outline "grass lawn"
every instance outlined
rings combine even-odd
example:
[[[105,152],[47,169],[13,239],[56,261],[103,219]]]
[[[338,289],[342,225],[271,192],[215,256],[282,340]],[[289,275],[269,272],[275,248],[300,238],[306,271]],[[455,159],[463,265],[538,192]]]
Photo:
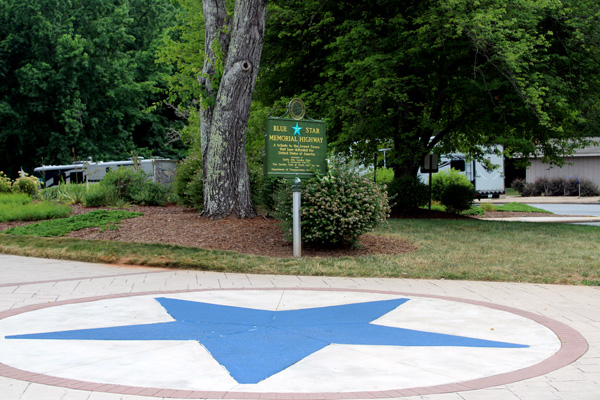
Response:
[[[600,229],[596,227],[560,224],[484,221],[475,219],[455,220],[429,220],[403,219],[390,221],[375,234],[399,237],[416,243],[419,249],[415,252],[397,256],[386,255],[350,258],[270,258],[229,252],[155,244],[136,244],[116,242],[81,240],[69,238],[45,238],[0,234],[0,253],[97,262],[120,263],[229,272],[332,276],[391,277],[433,279],[450,279],[600,285]]]

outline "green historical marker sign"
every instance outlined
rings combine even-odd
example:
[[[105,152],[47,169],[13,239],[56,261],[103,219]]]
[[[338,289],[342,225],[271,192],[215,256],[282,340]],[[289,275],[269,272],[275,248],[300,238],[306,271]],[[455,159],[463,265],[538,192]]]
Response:
[[[288,111],[283,117],[275,118],[268,118],[266,122],[265,151],[264,169],[265,175],[270,177],[299,178],[307,178],[312,176],[314,171],[325,173],[327,168],[326,161],[327,150],[326,125],[324,121],[308,119],[304,118],[305,112],[304,104],[298,99],[294,99],[289,104]],[[286,118],[289,114],[290,118]]]

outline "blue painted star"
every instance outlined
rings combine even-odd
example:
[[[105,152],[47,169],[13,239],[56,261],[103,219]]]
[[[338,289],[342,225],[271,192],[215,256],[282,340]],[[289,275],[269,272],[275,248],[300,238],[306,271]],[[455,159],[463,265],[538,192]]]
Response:
[[[298,126],[300,125],[297,123],[295,127],[291,127],[294,129],[294,136],[297,135],[301,136],[300,130],[303,128]]]
[[[194,340],[202,344],[220,364],[224,366],[236,381],[243,384],[257,383],[283,370],[332,343],[354,345],[417,346],[446,346],[516,348],[529,347],[524,345],[376,325],[370,323],[408,301],[408,299],[398,299],[316,308],[282,311],[272,311],[228,306],[158,297],[157,300],[175,320],[171,322],[114,327],[7,336],[6,339],[116,340]]]

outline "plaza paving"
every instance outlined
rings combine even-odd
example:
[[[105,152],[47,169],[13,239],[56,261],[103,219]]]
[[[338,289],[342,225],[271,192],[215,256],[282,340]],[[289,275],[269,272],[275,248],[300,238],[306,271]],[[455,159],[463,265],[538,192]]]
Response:
[[[0,255],[0,399],[5,400],[119,400],[206,398],[251,399],[354,399],[389,398],[445,400],[506,399],[600,399],[600,291],[599,287],[433,280],[252,275],[95,264]]]

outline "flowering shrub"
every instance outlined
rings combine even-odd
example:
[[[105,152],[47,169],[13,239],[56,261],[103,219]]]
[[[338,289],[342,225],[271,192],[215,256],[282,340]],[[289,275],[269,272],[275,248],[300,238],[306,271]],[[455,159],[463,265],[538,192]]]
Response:
[[[40,186],[40,182],[37,178],[26,173],[22,173],[22,175],[13,182],[12,189],[15,192],[24,193],[29,195],[33,197],[37,195]]]
[[[12,191],[12,181],[4,172],[0,171],[0,193],[11,193]]]
[[[361,177],[339,168],[333,168],[327,175],[314,177],[302,183],[301,207],[301,221],[302,239],[305,244],[344,246],[354,245],[360,235],[372,230],[379,224],[385,222],[390,212],[386,190],[366,177]],[[292,234],[292,195],[291,186],[288,182],[279,192],[277,197],[276,216],[281,221],[289,239]]]

